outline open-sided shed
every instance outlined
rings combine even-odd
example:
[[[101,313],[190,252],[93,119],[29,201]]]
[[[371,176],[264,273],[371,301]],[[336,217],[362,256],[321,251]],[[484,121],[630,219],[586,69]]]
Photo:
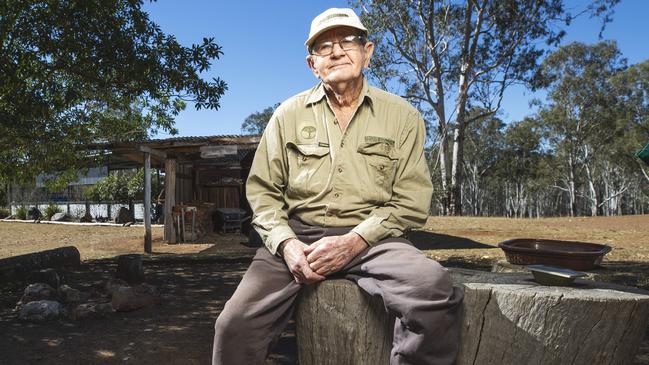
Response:
[[[250,212],[249,207],[245,198],[245,184],[255,152],[261,136],[222,135],[217,136],[178,137],[137,142],[112,143],[98,146],[109,154],[110,170],[141,167],[145,168],[144,220],[145,228],[145,251],[151,252],[150,214],[151,210],[151,167],[164,171],[164,216],[165,228],[164,239],[171,243],[176,242],[172,214],[174,206],[200,206],[206,204],[219,208],[238,208]]]

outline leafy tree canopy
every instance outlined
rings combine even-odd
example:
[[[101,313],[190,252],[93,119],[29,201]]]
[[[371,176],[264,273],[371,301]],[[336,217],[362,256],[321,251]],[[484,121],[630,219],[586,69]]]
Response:
[[[265,109],[259,112],[255,112],[251,114],[246,118],[242,124],[241,128],[244,133],[253,135],[262,134],[268,122],[272,116],[275,110],[280,104],[278,103],[273,106],[265,108]]]
[[[212,61],[223,53],[213,38],[204,38],[201,43],[185,47],[172,36],[164,33],[142,9],[142,0],[108,0],[98,1],[64,0],[58,1],[8,0],[0,3],[0,147],[0,180],[21,182],[30,181],[39,173],[62,171],[79,167],[92,154],[83,145],[94,142],[143,139],[160,129],[175,135],[174,116],[185,107],[185,101],[194,102],[197,109],[205,108],[216,109],[227,86],[221,79],[203,80],[199,74],[210,69]]]

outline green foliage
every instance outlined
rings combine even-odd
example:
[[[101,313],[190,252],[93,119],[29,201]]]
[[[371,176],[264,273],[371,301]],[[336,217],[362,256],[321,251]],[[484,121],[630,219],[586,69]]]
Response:
[[[84,192],[84,196],[89,200],[94,201],[108,201],[129,202],[136,199],[141,198],[144,190],[144,169],[139,169],[136,171],[115,171],[89,188]]]
[[[434,142],[438,144],[441,188],[450,192],[447,200],[450,214],[461,214],[463,174],[464,138],[467,126],[482,118],[496,115],[506,89],[513,84],[522,84],[533,88],[542,86],[545,80],[537,74],[539,62],[552,46],[557,46],[565,34],[561,28],[574,20],[568,11],[572,6],[571,2],[558,0],[487,0],[478,2],[471,0],[445,2],[436,0],[412,1],[388,0],[358,0],[353,2],[362,15],[363,22],[369,29],[370,38],[376,45],[370,69],[371,75],[383,88],[393,87],[417,106],[428,123],[437,122],[436,128],[428,128]],[[600,17],[605,25],[610,20],[612,9],[620,0],[593,0],[581,13]],[[481,114],[470,114],[475,109],[483,110]],[[449,154],[451,135],[453,153]]]
[[[203,38],[202,42],[185,47],[171,35],[164,34],[142,9],[142,1],[107,0],[99,2],[76,0],[51,1],[25,0],[9,0],[0,2],[0,127],[0,181],[28,182],[41,173],[76,170],[98,154],[85,146],[92,143],[144,139],[159,129],[175,134],[174,116],[185,107],[185,101],[192,101],[197,108],[218,109],[220,98],[228,87],[218,77],[206,82],[199,76],[210,69],[212,61],[222,54],[221,49],[212,38]]]
[[[274,112],[280,104],[278,103],[273,106],[265,108],[263,111],[250,114],[243,122],[241,128],[244,133],[254,135],[258,135],[262,134],[265,129],[267,124],[271,118]]]
[[[9,209],[8,208],[0,207],[0,219],[3,219],[11,215],[11,213]]]
[[[44,210],[43,214],[45,218],[45,220],[50,220],[53,215],[57,213],[61,213],[62,209],[57,205],[53,203],[50,203]]]
[[[25,220],[27,219],[27,209],[25,206],[21,206],[16,209],[15,217],[16,219]]]

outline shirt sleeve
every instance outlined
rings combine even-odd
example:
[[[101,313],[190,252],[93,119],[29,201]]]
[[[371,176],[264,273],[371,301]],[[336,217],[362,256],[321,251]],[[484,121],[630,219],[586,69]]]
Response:
[[[424,146],[426,135],[424,122],[418,112],[413,112],[408,115],[407,126],[400,137],[399,152],[399,160],[393,187],[392,198],[382,206],[375,209],[369,217],[351,230],[360,235],[368,244],[372,245],[385,238],[402,236],[407,229],[420,227],[424,225],[427,219],[432,195],[432,184],[426,159],[424,153]]]
[[[287,183],[287,160],[284,145],[284,140],[279,126],[281,110],[278,108],[265,129],[254,157],[250,172],[246,184],[246,196],[253,212],[252,224],[271,253],[276,254],[279,244],[285,240],[297,236],[288,225],[287,205],[284,198],[284,193]]]

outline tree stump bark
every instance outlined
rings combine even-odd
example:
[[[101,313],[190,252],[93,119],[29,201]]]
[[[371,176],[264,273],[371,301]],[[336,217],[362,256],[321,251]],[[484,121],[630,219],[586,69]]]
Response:
[[[339,365],[344,364],[367,365],[388,364],[392,341],[392,332],[395,318],[387,314],[381,298],[373,298],[366,294],[353,282],[346,280],[327,280],[323,282],[303,288],[296,309],[296,330],[298,346],[299,365]]]
[[[463,304],[462,341],[457,365],[470,364],[566,364],[611,365],[632,363],[649,321],[649,293],[639,289],[587,280],[577,280],[574,285],[565,287],[542,286],[534,282],[531,274],[478,272],[470,270],[453,269],[452,274],[455,282],[464,285],[465,299]]]
[[[455,284],[464,288],[465,298],[463,303],[462,332],[458,365],[473,364],[489,365],[550,364],[626,365],[632,363],[649,321],[649,293],[638,289],[588,280],[577,280],[574,285],[565,287],[542,286],[534,282],[530,273],[493,273],[462,269],[450,269]],[[299,364],[303,365],[348,364],[388,364],[394,319],[388,316],[380,298],[371,298],[352,282],[343,280],[329,280],[304,288],[296,309],[296,320]]]
[[[130,254],[118,256],[118,266],[117,270],[116,277],[125,281],[130,284],[138,284],[144,282],[144,274],[141,255],[137,254]]]

